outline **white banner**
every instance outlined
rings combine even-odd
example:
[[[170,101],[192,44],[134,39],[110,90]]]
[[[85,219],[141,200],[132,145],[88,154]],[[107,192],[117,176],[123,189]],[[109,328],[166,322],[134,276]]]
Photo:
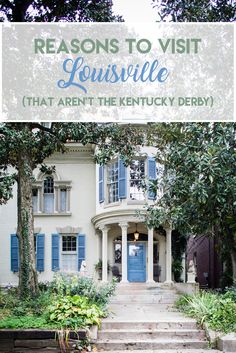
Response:
[[[230,121],[234,119],[233,113],[234,83],[233,69],[234,65],[234,32],[233,24],[213,23],[174,23],[138,24],[116,23],[2,23],[2,121],[27,121],[31,120],[48,121],[115,121],[119,122],[176,121]]]

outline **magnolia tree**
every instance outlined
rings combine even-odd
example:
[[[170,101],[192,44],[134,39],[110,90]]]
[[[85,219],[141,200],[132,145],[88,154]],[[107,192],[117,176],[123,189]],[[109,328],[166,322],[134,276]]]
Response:
[[[114,124],[78,123],[54,123],[49,129],[40,123],[3,123],[0,127],[0,204],[7,202],[12,196],[12,186],[17,182],[17,211],[18,215],[17,228],[17,234],[19,241],[19,284],[20,294],[23,296],[31,294],[36,294],[38,289],[38,280],[35,265],[34,236],[32,196],[32,190],[34,178],[33,173],[34,169],[38,167],[45,173],[49,173],[53,170],[45,166],[44,160],[56,151],[66,153],[66,141],[70,140],[84,145],[89,144],[95,145],[99,148],[94,160],[100,163],[105,163],[114,155],[120,154],[126,164],[136,150],[134,146],[143,145],[143,137],[142,130],[128,125],[124,127]]]
[[[184,22],[229,22],[235,20],[236,8],[236,4],[234,0],[190,0],[192,1],[184,0],[152,0],[152,4],[154,8],[158,14],[159,20],[163,21]]]
[[[230,253],[233,269],[233,277],[236,278],[236,151],[236,123],[180,123],[176,124],[157,124],[152,126],[149,138],[152,144],[158,147],[157,160],[163,165],[162,174],[150,187],[159,195],[156,204],[147,208],[147,223],[152,226],[158,226],[166,223],[182,233],[203,234],[217,237],[221,243],[222,247]]]
[[[112,9],[112,1],[108,0],[32,0],[2,0],[0,6],[0,18],[3,22],[5,20],[17,22],[55,22],[59,21],[72,22],[107,22],[122,21],[121,16],[114,15]]]

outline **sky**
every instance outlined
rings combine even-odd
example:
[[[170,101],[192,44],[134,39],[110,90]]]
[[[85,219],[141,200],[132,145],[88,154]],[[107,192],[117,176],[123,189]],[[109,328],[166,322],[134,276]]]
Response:
[[[126,22],[156,22],[158,16],[157,15],[157,10],[152,8],[152,5],[151,0],[113,0],[113,10],[115,14],[118,14],[122,16]]]

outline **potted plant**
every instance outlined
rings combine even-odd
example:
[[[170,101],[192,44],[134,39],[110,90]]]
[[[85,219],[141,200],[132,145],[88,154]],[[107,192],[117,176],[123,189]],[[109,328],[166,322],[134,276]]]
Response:
[[[95,270],[98,274],[98,279],[102,279],[102,261],[100,258],[99,261],[94,265],[95,269]],[[109,265],[109,260],[107,263],[107,269],[108,273],[110,272],[111,268],[110,263]]]

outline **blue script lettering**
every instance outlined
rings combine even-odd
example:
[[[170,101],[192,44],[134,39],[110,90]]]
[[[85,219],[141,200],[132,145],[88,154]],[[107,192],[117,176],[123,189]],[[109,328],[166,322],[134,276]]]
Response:
[[[135,82],[149,82],[153,83],[155,82],[164,83],[167,79],[169,75],[169,70],[165,67],[159,67],[159,63],[157,59],[152,62],[146,61],[143,65],[137,64],[135,65],[131,64],[126,67],[119,68],[116,64],[110,64],[105,68],[95,68],[85,65],[84,59],[81,57],[77,57],[75,60],[69,59],[64,60],[63,65],[63,71],[67,74],[69,74],[68,81],[62,79],[57,82],[58,88],[67,88],[71,86],[75,86],[79,88],[84,92],[87,93],[87,90],[83,84],[87,81],[100,83],[104,82],[113,84],[119,82],[126,82],[129,80]]]

